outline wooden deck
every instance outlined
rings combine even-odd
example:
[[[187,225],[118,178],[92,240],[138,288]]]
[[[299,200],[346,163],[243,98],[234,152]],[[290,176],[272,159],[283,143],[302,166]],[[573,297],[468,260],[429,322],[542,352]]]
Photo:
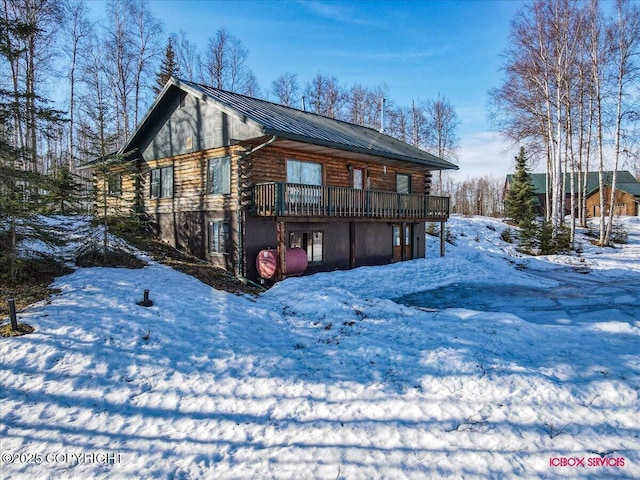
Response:
[[[400,193],[326,186],[318,186],[278,182],[255,184],[253,195],[253,214],[258,216],[297,217],[329,217],[395,219],[409,219],[429,221],[446,221],[449,215],[449,198],[415,194],[400,194]]]

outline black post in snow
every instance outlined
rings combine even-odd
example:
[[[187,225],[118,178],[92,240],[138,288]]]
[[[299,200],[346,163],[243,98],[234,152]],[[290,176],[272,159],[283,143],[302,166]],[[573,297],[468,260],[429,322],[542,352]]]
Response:
[[[17,330],[18,328],[16,313],[15,304],[15,298],[14,300],[13,298],[8,300],[9,311],[10,315],[11,326],[12,330]]]
[[[153,305],[153,303],[149,298],[149,289],[144,289],[143,300],[139,302],[137,302],[137,304],[145,307],[149,307]]]

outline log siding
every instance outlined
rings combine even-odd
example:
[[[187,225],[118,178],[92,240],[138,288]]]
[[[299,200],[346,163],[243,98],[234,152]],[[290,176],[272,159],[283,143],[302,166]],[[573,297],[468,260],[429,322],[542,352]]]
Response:
[[[251,160],[254,184],[287,181],[287,174],[286,163],[287,159],[308,161],[321,164],[323,168],[323,185],[350,188],[353,186],[352,170],[358,168],[365,170],[365,184],[367,189],[394,192],[396,188],[396,173],[411,175],[411,191],[417,193],[425,193],[425,180],[429,173],[428,169],[417,165],[414,167],[398,166],[396,162],[387,161],[373,157],[371,162],[367,162],[347,160],[338,156],[312,155],[294,150],[286,150],[275,147],[270,147],[257,153]]]

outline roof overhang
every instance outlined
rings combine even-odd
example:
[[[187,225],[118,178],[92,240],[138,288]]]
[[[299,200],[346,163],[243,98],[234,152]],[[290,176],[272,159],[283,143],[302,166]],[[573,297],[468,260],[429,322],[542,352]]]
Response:
[[[425,154],[433,158],[432,160],[413,157],[354,146],[337,143],[321,139],[310,139],[304,136],[299,136],[285,132],[277,131],[271,131],[265,128],[265,134],[279,137],[275,143],[284,148],[289,148],[307,153],[318,154],[327,154],[347,159],[370,161],[381,163],[385,161],[404,162],[409,162],[423,167],[430,170],[459,170],[457,165],[441,160],[434,156],[430,156],[426,151]]]
[[[398,167],[406,166],[406,162],[410,162],[427,170],[440,170],[445,168],[420,160],[402,156],[393,156],[369,150],[359,149],[347,149],[342,145],[331,145],[330,142],[310,142],[295,138],[288,138],[276,135],[276,139],[271,146],[294,152],[299,152],[303,154],[312,155],[336,157],[340,159],[391,165]],[[275,135],[269,134],[265,136],[239,141],[234,144],[244,146],[249,149],[268,140]],[[456,170],[457,166],[453,165]]]

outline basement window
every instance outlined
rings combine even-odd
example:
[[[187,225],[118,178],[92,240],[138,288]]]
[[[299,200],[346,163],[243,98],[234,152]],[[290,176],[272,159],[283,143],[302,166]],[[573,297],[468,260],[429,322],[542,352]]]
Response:
[[[314,231],[312,232],[291,232],[289,246],[292,248],[296,247],[301,248],[306,251],[309,264],[310,263],[321,263],[323,260],[323,231]]]
[[[227,221],[219,220],[208,220],[208,252],[211,254],[227,254],[229,249],[229,224]]]

